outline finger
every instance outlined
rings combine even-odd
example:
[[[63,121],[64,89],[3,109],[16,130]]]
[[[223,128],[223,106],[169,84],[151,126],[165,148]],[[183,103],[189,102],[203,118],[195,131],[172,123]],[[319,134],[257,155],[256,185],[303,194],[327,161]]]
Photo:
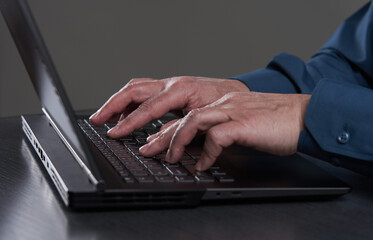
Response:
[[[236,140],[242,130],[240,125],[239,127],[234,120],[220,124],[216,125],[208,130],[205,140],[202,152],[199,160],[195,166],[196,170],[201,171],[207,170],[209,168],[213,165],[219,155],[222,153],[223,149],[233,144]]]
[[[160,153],[169,147],[172,137],[178,126],[177,122],[172,125],[156,134],[149,142],[149,143],[145,145],[139,149],[141,154],[148,157],[153,156]]]
[[[154,80],[148,80],[136,81],[132,81],[125,86],[111,97],[109,99],[97,112],[90,117],[91,122],[96,125],[101,125],[103,124],[114,115],[122,113],[127,107],[131,103],[141,103],[154,96],[160,92],[164,88],[164,83],[160,81]]]
[[[180,109],[184,107],[187,103],[187,99],[183,91],[177,91],[179,92],[171,91],[163,91],[154,97],[146,101],[139,105],[139,107],[130,114],[125,119],[118,123],[116,127],[112,129],[108,132],[108,135],[113,138],[118,138],[129,134],[136,129],[137,129],[154,119],[159,118],[166,114],[168,112],[175,109]]]
[[[120,116],[119,122],[120,121],[122,121],[124,119],[140,105],[136,103],[130,103],[122,113]]]
[[[159,136],[168,128],[175,124],[174,129],[175,127],[175,131],[179,123],[180,119],[177,119],[173,120],[165,124],[161,127],[160,131],[159,131],[156,133],[152,135],[147,138],[147,142],[149,143]]]
[[[216,108],[206,107],[201,109],[193,110],[187,115],[179,125],[171,141],[169,149],[166,156],[166,161],[173,163],[178,161],[182,156],[184,152],[185,148],[193,139],[199,131],[205,131],[218,124],[226,122],[230,120],[229,116],[222,110]]]
[[[109,100],[94,114],[90,118],[91,122],[96,125],[101,125],[111,118],[112,115],[119,114],[125,111],[128,106],[132,103],[141,103],[147,99],[151,96],[157,94],[161,90],[161,86],[156,87],[154,86],[160,85],[158,81],[152,81],[148,80],[150,81],[134,82],[132,81],[125,86],[119,91],[109,98]]]
[[[162,130],[167,128],[175,123],[176,122],[181,120],[179,119],[175,119],[173,120],[172,120],[166,123],[162,126],[161,126],[160,130],[162,131]]]

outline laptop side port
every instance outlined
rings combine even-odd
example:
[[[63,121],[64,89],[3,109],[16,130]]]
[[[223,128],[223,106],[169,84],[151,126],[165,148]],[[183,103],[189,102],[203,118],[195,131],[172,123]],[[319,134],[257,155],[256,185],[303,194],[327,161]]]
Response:
[[[45,169],[54,183],[62,199],[67,207],[69,204],[69,195],[67,186],[65,184],[55,168],[53,164],[50,160],[47,152],[42,148],[42,144],[40,144],[37,138],[34,134],[24,117],[22,115],[22,123],[23,127],[22,127],[26,135],[35,151],[35,152],[41,160],[42,163]]]

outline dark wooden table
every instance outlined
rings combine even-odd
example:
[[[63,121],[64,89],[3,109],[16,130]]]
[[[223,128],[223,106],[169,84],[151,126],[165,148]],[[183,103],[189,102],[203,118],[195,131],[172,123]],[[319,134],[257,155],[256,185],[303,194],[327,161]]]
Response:
[[[88,212],[74,212],[66,209],[57,195],[53,185],[48,181],[39,161],[31,149],[21,130],[21,124],[20,117],[0,118],[0,239],[55,239],[209,239],[339,239],[373,239],[373,179],[362,176],[341,168],[337,168],[317,160],[316,163],[342,179],[353,187],[352,193],[331,201],[277,202],[214,205],[204,205],[190,209],[174,209]]]

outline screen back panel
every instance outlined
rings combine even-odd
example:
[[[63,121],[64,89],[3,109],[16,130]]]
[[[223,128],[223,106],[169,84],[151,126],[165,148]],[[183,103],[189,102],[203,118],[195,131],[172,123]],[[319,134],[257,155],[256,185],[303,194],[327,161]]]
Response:
[[[27,3],[23,0],[0,0],[0,9],[14,40],[32,82],[41,102],[43,110],[53,123],[54,126],[61,136],[76,159],[95,185],[103,187],[101,176],[93,160],[93,156],[84,138],[79,130],[73,110],[48,51]]]

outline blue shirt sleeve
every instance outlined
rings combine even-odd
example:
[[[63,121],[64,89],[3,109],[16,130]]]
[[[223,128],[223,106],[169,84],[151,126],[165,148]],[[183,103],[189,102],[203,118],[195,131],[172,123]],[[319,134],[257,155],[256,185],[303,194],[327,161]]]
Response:
[[[300,135],[298,146],[299,151],[328,161],[336,165],[346,167],[362,173],[373,175],[373,54],[372,50],[373,38],[373,6],[369,2],[344,22],[324,46],[306,63],[294,56],[286,54],[280,54],[271,61],[266,68],[232,78],[242,81],[253,91],[279,93],[306,93],[312,95],[306,114],[305,122],[306,128]]]

